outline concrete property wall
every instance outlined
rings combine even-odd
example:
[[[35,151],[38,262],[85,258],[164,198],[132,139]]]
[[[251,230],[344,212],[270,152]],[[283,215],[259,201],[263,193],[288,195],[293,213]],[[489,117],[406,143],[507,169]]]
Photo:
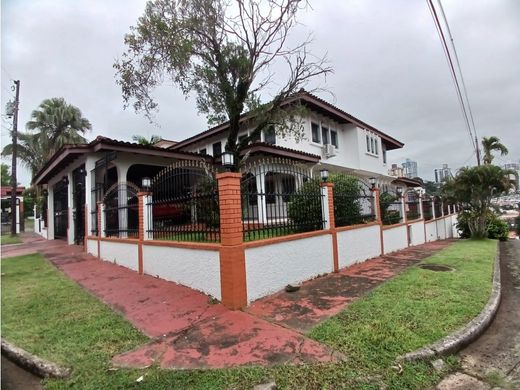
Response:
[[[322,274],[333,272],[333,260],[332,237],[328,234],[322,235],[270,244],[256,247],[246,247],[245,252],[247,295],[248,303],[262,297],[281,290],[288,284],[296,284]]]
[[[419,221],[421,222],[417,222],[409,224],[409,228],[411,245],[413,246],[422,244],[425,242],[424,229],[424,221]]]
[[[129,268],[135,271],[138,271],[138,247],[137,243],[103,241],[103,239],[100,243],[100,256],[103,260],[115,263],[124,267]]]
[[[143,246],[143,261],[144,273],[153,276],[180,284],[203,292],[221,300],[220,265],[219,252],[216,250],[207,250],[161,246],[147,245],[146,242]]]
[[[435,241],[438,239],[437,230],[437,225],[436,221],[428,221],[425,223],[426,241],[427,242]]]
[[[444,218],[441,218],[436,220],[436,226],[438,238],[439,239],[441,240],[446,239],[446,227]]]
[[[390,228],[383,230],[384,250],[385,254],[399,250],[408,247],[407,233],[407,229],[406,225],[402,225]]]
[[[87,253],[97,257],[98,255],[98,241],[96,240],[91,239],[87,239]]]
[[[381,251],[380,234],[380,229],[379,225],[374,225],[370,226],[342,231],[338,231],[337,235],[338,249],[338,256],[339,268],[344,268],[356,263],[375,257],[379,256]]]

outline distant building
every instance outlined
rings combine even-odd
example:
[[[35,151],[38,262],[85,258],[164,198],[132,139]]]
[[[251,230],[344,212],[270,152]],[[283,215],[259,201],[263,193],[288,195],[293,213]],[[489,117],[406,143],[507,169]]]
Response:
[[[390,169],[388,171],[389,176],[398,177],[404,177],[404,169],[396,164],[392,164]]]
[[[411,160],[407,158],[405,162],[402,165],[404,172],[403,176],[409,178],[413,178],[418,177],[418,173],[417,162]]]
[[[446,180],[452,177],[453,177],[451,170],[452,169],[448,167],[448,164],[443,164],[442,168],[436,169],[434,170],[435,176],[435,182],[437,183],[441,183]]]
[[[519,190],[519,185],[518,181],[520,177],[520,163],[516,162],[510,162],[512,163],[507,163],[503,165],[504,169],[507,169],[512,171],[516,173],[514,173],[509,175],[509,178],[512,183],[517,191]]]

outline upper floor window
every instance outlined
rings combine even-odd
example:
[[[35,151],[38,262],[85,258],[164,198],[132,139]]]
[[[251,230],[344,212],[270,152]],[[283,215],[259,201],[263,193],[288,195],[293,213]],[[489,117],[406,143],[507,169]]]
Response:
[[[264,142],[268,144],[275,145],[276,143],[276,136],[275,131],[273,126],[271,126],[266,130],[264,132]]]
[[[207,153],[207,152],[206,148],[201,149],[199,150],[199,154],[206,155]]]
[[[315,123],[311,123],[312,131],[312,142],[319,143],[321,142],[320,133],[320,127],[319,125]]]
[[[213,155],[214,157],[219,156],[222,154],[222,146],[221,142],[217,142],[212,145],[212,149]]]
[[[383,163],[386,164],[387,162],[387,151],[385,146],[383,144],[382,147],[382,151],[383,159]]]
[[[329,140],[329,129],[326,127],[322,126],[322,141],[324,145],[326,145],[330,143]]]
[[[337,132],[335,130],[331,130],[330,133],[331,140],[331,144],[338,148],[338,139]]]
[[[367,133],[366,136],[366,149],[368,154],[371,154],[377,156],[379,155],[379,149],[378,142],[379,142],[378,138],[375,134],[371,133]]]
[[[261,141],[260,132],[258,132],[255,134],[251,133],[250,136],[251,137],[250,139],[251,143],[259,142]]]
[[[239,135],[238,138],[238,143],[240,143],[248,137],[248,136],[247,132],[246,134]]]

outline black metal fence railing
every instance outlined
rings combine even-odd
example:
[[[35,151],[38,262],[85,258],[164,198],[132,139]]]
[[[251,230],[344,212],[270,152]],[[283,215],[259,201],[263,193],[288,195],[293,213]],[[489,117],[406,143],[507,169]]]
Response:
[[[322,198],[319,180],[310,178],[308,167],[298,165],[289,160],[275,159],[262,160],[248,165],[243,171],[241,187],[242,205],[243,237],[244,241],[250,241],[298,233],[323,229],[324,219],[322,212]]]
[[[402,210],[402,203],[398,195],[390,192],[382,192],[380,195],[380,200],[381,220],[384,225],[391,225],[400,223],[403,219]]]
[[[98,202],[102,201],[103,197],[103,183],[95,183],[94,187],[91,190],[90,218],[90,225],[91,227],[90,234],[94,236],[98,236]]]
[[[148,229],[146,233],[150,239],[159,240],[203,242],[220,242],[220,217],[218,193],[218,185],[214,171],[203,162],[195,161],[181,161],[161,171],[152,181],[151,194],[151,199],[146,205],[149,211]]]
[[[434,206],[435,218],[438,218],[442,216],[442,212],[441,201],[436,199],[435,201],[434,199]]]
[[[410,221],[418,219],[421,217],[420,210],[420,204],[417,200],[413,202],[407,202],[405,203],[406,215],[407,220]]]
[[[433,217],[432,207],[432,203],[430,199],[423,199],[422,202],[423,215],[425,220],[431,220]]]
[[[334,207],[335,225],[338,227],[369,223],[375,220],[374,197],[369,185],[358,178],[342,174],[331,174],[329,179],[334,185],[333,193],[334,195]]]
[[[113,186],[108,190],[104,198],[103,204],[104,210],[104,232],[106,237],[133,238],[138,238],[138,203],[137,194],[139,191],[139,187],[132,183],[120,183]]]
[[[445,202],[443,203],[442,204],[442,208],[444,215],[448,215],[449,213],[449,209],[448,204],[449,203]]]

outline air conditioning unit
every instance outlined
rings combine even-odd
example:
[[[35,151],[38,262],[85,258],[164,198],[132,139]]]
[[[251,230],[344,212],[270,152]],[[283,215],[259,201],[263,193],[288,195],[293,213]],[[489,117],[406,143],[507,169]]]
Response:
[[[330,144],[327,144],[323,146],[323,151],[325,155],[325,157],[329,158],[335,156],[336,154],[336,149],[334,145]]]

